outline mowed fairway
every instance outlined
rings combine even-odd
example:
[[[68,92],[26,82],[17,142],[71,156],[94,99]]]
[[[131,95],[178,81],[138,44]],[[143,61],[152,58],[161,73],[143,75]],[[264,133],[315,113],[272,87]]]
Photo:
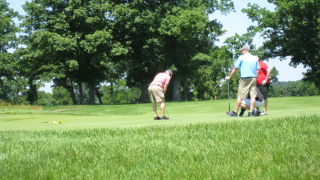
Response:
[[[151,106],[151,104],[110,105],[73,106],[31,107],[26,106],[18,107],[0,107],[0,124],[1,130],[16,129],[42,129],[40,130],[49,129],[101,128],[107,127],[118,128],[137,127],[159,125],[181,125],[199,123],[209,123],[222,122],[247,119],[246,117],[242,118],[229,118],[225,113],[228,109],[228,102],[225,100],[218,100],[214,101],[175,102],[167,103],[167,111],[172,120],[166,121],[154,121]],[[269,116],[250,118],[250,120],[270,119],[288,116],[310,115],[320,113],[320,96],[313,97],[296,97],[270,98],[269,107]],[[51,124],[47,122],[63,121],[63,124]],[[234,107],[235,100],[231,100],[231,111]],[[246,111],[245,116],[248,115]]]
[[[42,107],[30,106],[20,107],[1,107],[0,114],[0,179],[320,179],[320,96],[313,97],[296,97],[270,98],[270,115],[251,118],[228,118],[225,113],[228,108],[227,100],[187,102],[176,102],[168,103],[168,109],[171,120],[156,121],[152,120],[151,104],[78,106]],[[52,124],[47,122],[58,122],[63,120],[64,124]],[[232,110],[235,100],[231,100]]]

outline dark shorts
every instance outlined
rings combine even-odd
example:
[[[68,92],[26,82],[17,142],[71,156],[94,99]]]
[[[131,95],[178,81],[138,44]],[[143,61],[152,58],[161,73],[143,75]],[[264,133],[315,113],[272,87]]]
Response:
[[[271,84],[264,84],[266,85],[261,84],[257,84],[257,87],[260,91],[264,97],[264,99],[267,99],[268,97],[268,93],[270,85]]]

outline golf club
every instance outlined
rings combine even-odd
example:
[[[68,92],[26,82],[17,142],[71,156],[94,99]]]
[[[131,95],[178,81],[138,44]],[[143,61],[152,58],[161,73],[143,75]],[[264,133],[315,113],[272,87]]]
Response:
[[[165,113],[166,115],[167,113],[167,115],[171,120],[171,118],[168,111],[168,104],[166,102]]]
[[[230,80],[228,80],[228,112],[225,113],[228,115],[230,114],[230,89],[229,84]]]
[[[168,117],[170,117],[169,113],[167,109],[167,106],[165,109],[165,115],[166,113]]]

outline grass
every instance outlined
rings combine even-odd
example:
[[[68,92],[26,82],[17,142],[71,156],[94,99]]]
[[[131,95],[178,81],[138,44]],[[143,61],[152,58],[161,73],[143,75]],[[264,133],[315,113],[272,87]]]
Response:
[[[304,97],[270,98],[270,116],[251,118],[231,118],[226,116],[227,100],[169,103],[168,107],[173,120],[167,121],[152,121],[151,104],[144,104],[109,106],[77,106],[43,107],[43,109],[21,108],[1,108],[0,113],[0,179],[320,179],[320,145],[319,141],[320,133],[320,108],[318,104],[320,97]],[[44,122],[54,120],[64,120],[64,124],[49,124]]]
[[[219,122],[232,121],[235,119],[224,115],[228,108],[228,104],[227,100],[218,100],[216,101],[175,102],[169,102],[167,110],[172,120],[168,121],[153,121],[151,108],[151,104],[112,105],[102,105],[90,106],[86,105],[76,106],[48,106],[40,108],[30,108],[0,107],[0,130],[27,130],[64,129],[98,128],[120,128],[141,127],[159,125],[182,125],[202,123],[212,123]],[[287,116],[295,116],[315,114],[319,114],[320,108],[318,104],[320,100],[320,96],[315,96],[311,97],[296,97],[270,98],[269,109],[270,116],[257,118],[255,119],[275,118]],[[47,123],[54,121],[64,121],[64,124],[53,124]],[[236,100],[231,100],[231,109],[233,109],[233,104]],[[237,118],[237,120],[242,120],[246,118]]]

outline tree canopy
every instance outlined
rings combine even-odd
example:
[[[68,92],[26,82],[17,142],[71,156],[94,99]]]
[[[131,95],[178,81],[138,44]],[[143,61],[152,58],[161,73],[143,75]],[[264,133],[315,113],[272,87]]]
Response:
[[[17,26],[16,26],[13,19],[18,17],[18,13],[9,8],[5,0],[0,0],[0,99],[10,102],[19,103],[22,101],[17,94],[21,93],[21,89],[23,89],[24,84],[20,77],[18,77],[18,71],[17,64],[12,53],[9,52],[17,46],[17,39],[16,34],[19,30]]]
[[[263,49],[266,49],[265,54],[269,57],[291,58],[291,65],[296,66],[302,64],[309,69],[305,75],[305,80],[307,80],[315,83],[320,94],[320,17],[320,0],[269,0],[267,1],[275,5],[275,11],[270,11],[265,8],[261,8],[257,5],[251,3],[248,8],[244,10],[252,21],[257,22],[256,30],[262,33],[264,40]]]
[[[51,104],[67,104],[71,102],[75,104],[116,103],[148,102],[147,86],[156,73],[171,68],[174,72],[168,91],[167,100],[178,100],[217,99],[226,97],[226,85],[224,78],[232,66],[234,60],[241,53],[237,50],[244,44],[250,44],[252,48],[257,50],[252,52],[264,58],[277,57],[291,59],[291,66],[302,64],[309,69],[305,76],[305,80],[313,82],[320,93],[320,61],[319,57],[320,27],[320,5],[318,0],[267,0],[276,6],[274,12],[250,3],[244,11],[256,25],[248,27],[248,32],[242,35],[237,34],[226,39],[223,46],[216,46],[217,39],[224,33],[223,27],[219,19],[209,18],[210,14],[216,11],[227,13],[233,10],[233,0],[162,0],[158,1],[144,0],[37,0],[27,1],[23,7],[26,13],[21,19],[20,30],[13,21],[19,15],[7,6],[6,1],[0,0],[0,99],[15,103],[25,102],[43,104],[48,103],[43,98],[51,99]],[[52,80],[54,91],[52,96],[39,91],[39,85]],[[259,32],[264,39],[263,46],[259,48],[252,44],[254,36]],[[231,83],[231,94],[235,95],[237,83],[235,79]],[[273,82],[277,81],[278,70],[274,69],[272,74]],[[299,83],[300,88],[307,84]],[[315,93],[312,88],[309,94]],[[20,31],[19,38],[15,36]]]
[[[23,17],[22,25],[25,35],[23,39],[25,47],[19,49],[20,64],[24,66],[23,75],[28,78],[29,90],[29,101],[35,101],[37,96],[33,90],[37,81],[49,79],[53,80],[55,86],[62,86],[67,89],[75,104],[84,103],[86,92],[88,92],[88,103],[95,104],[95,96],[99,96],[100,85],[105,82],[114,84],[117,79],[125,78],[128,87],[138,87],[141,91],[140,102],[147,102],[147,86],[157,72],[170,68],[176,70],[171,89],[171,99],[181,100],[181,92],[190,91],[190,83],[182,83],[182,78],[186,81],[191,82],[195,75],[199,73],[197,69],[201,66],[208,64],[214,65],[219,59],[208,58],[204,60],[198,57],[211,56],[225,51],[218,51],[219,47],[215,47],[214,43],[219,35],[223,35],[222,26],[217,19],[209,20],[208,14],[217,11],[229,12],[233,7],[232,1],[228,0],[184,0],[142,1],[138,0],[126,1],[100,0],[74,0],[70,1],[50,0],[34,0],[23,5],[27,15]],[[223,61],[230,62],[230,56],[216,55],[224,58]]]

